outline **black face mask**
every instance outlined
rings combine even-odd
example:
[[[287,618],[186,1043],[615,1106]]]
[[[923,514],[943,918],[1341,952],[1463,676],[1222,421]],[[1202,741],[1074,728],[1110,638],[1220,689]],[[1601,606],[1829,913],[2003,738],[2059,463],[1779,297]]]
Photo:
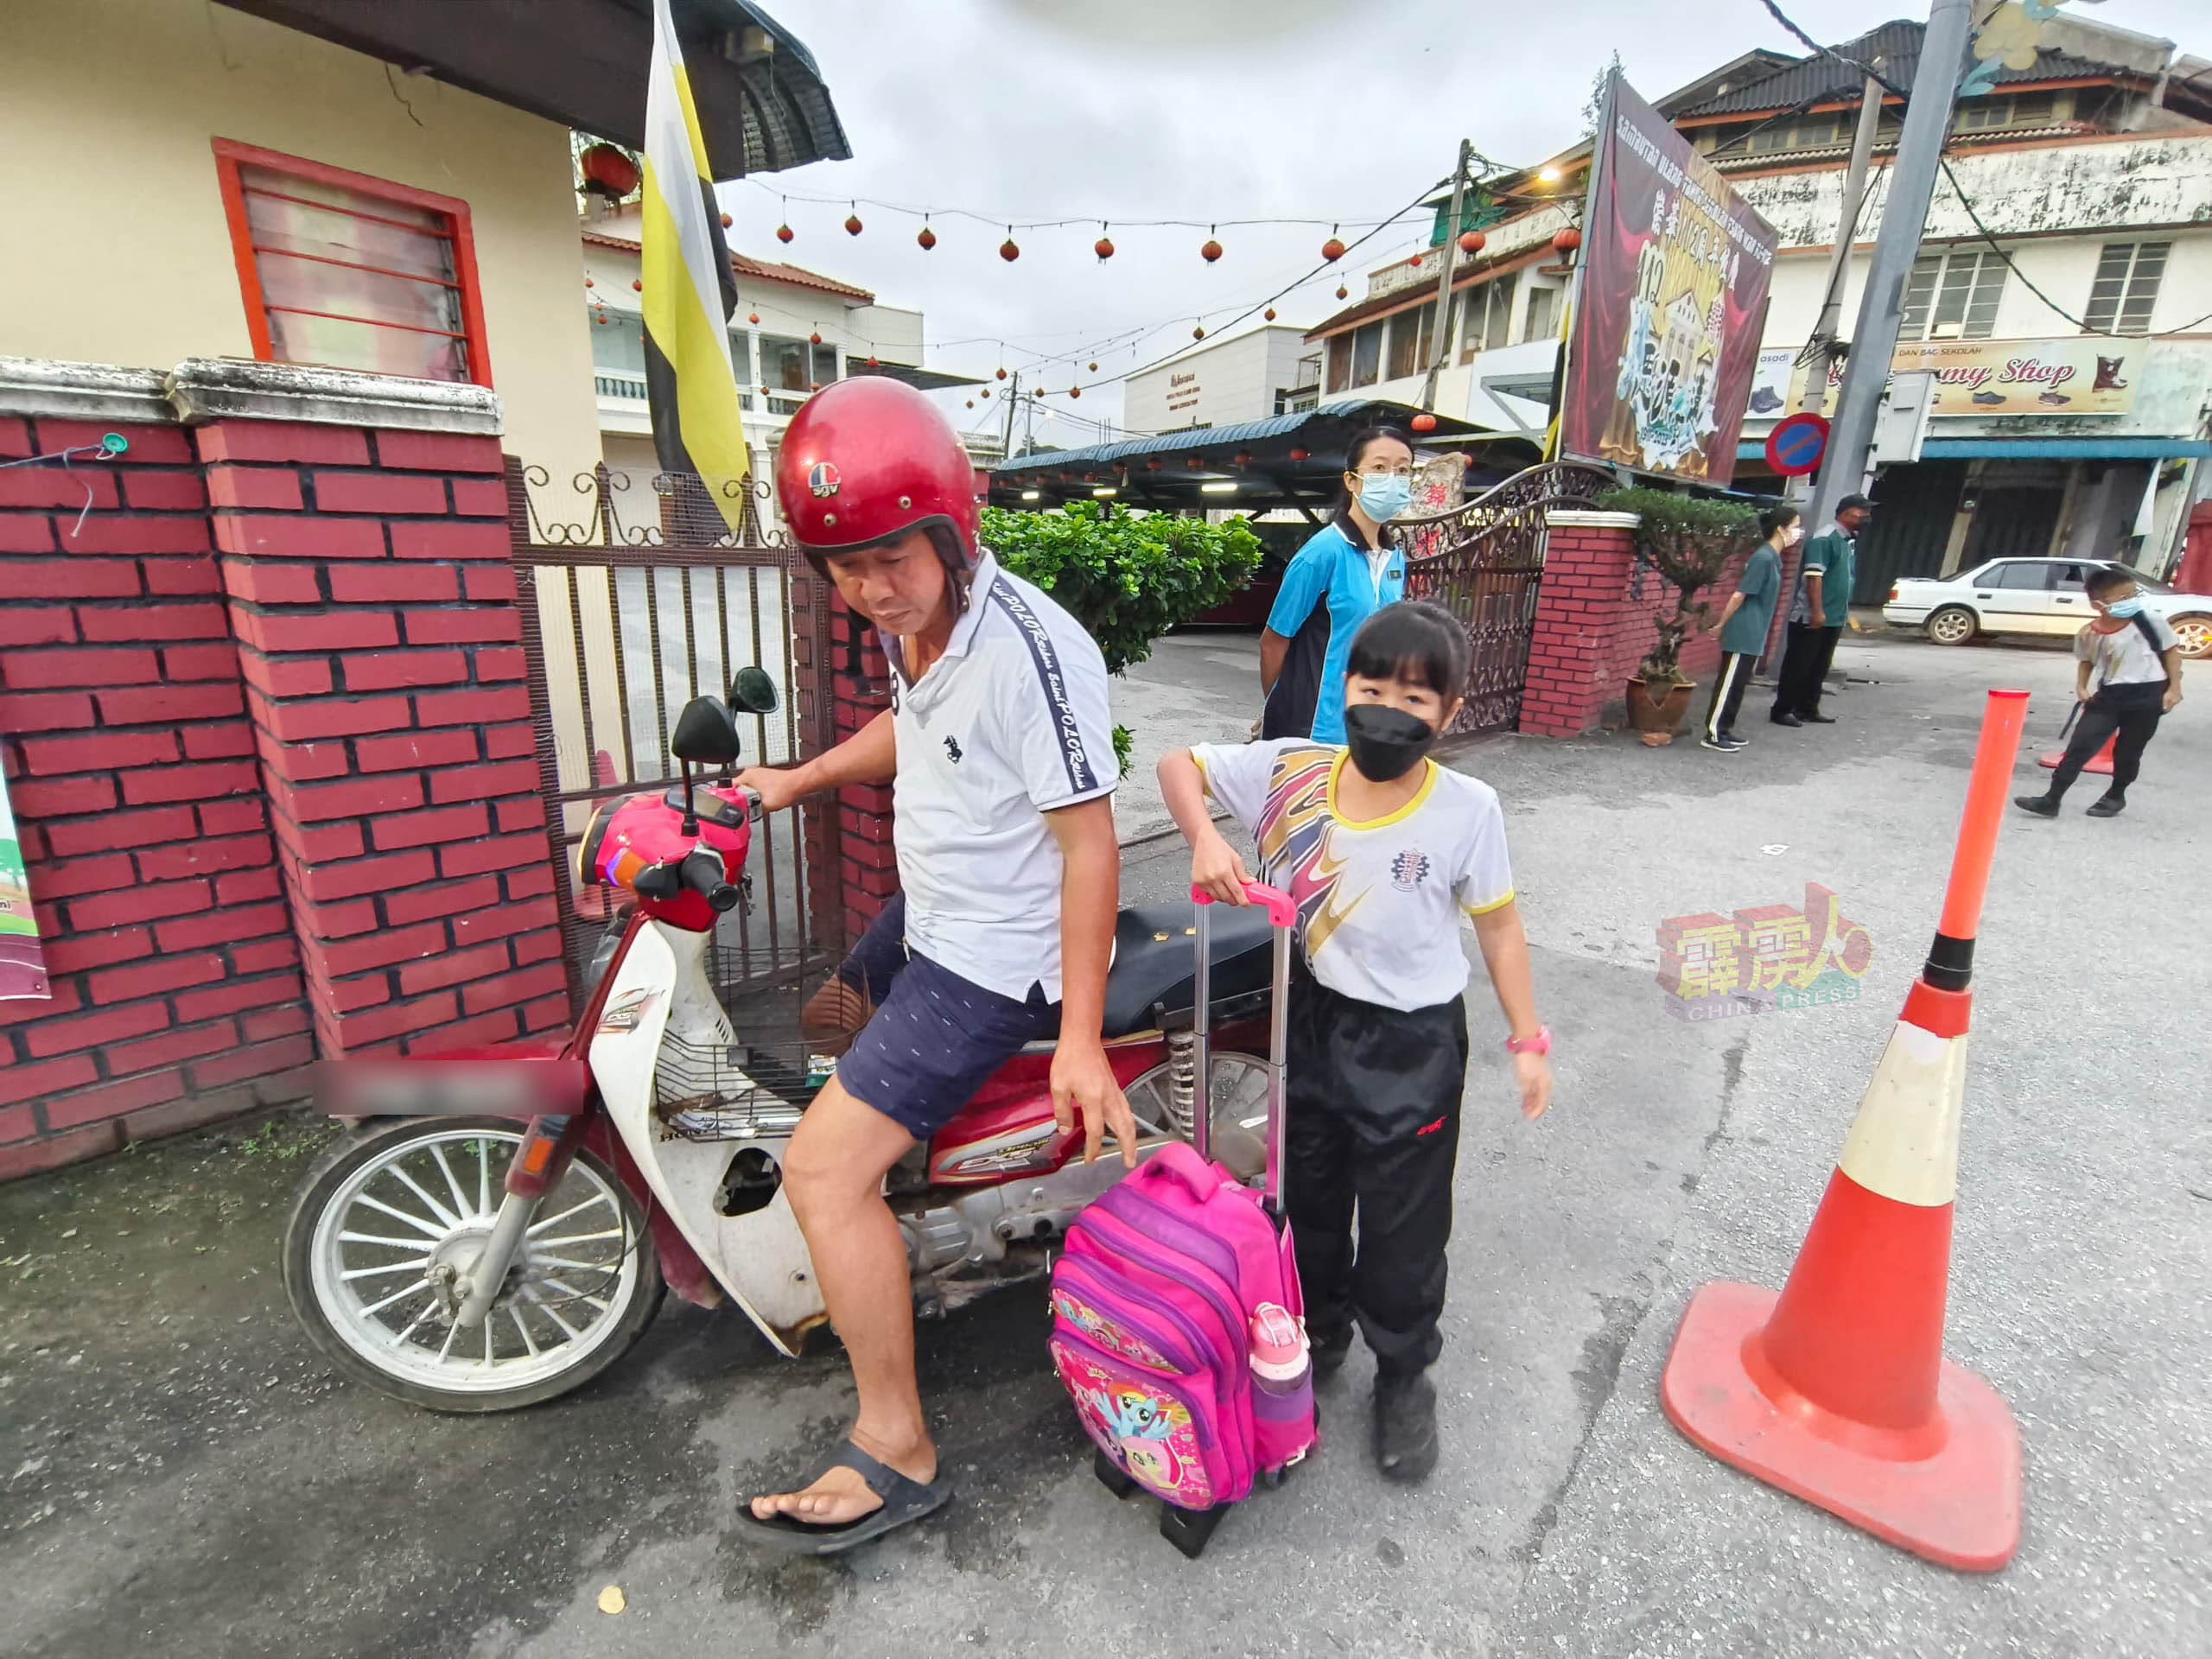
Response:
[[[1380,704],[1359,704],[1348,707],[1345,715],[1346,734],[1352,762],[1364,777],[1376,783],[1394,781],[1423,760],[1438,738],[1435,730],[1413,715]]]

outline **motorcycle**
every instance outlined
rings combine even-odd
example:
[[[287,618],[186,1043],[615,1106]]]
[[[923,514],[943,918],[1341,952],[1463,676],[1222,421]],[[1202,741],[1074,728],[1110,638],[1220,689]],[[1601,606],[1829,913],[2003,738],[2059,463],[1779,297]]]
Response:
[[[805,1243],[780,1184],[784,1151],[832,1062],[783,1042],[741,1042],[707,967],[717,921],[746,903],[759,798],[728,779],[739,760],[738,715],[773,713],[776,688],[759,669],[744,669],[726,699],[696,697],[683,709],[669,741],[680,781],[601,806],[579,848],[579,876],[625,899],[589,968],[581,1012],[565,1035],[392,1061],[343,1061],[327,1067],[321,1106],[354,1126],[308,1169],[295,1200],[283,1250],[287,1296],[308,1334],[342,1374],[427,1409],[474,1414],[525,1407],[575,1389],[615,1363],[648,1327],[668,1291],[703,1307],[734,1301],[779,1353],[793,1357],[827,1315]],[[1264,1167],[1272,942],[1262,910],[1224,910],[1213,924],[1205,976],[1194,972],[1192,907],[1178,904],[1122,910],[1105,1001],[1106,1050],[1139,1127],[1138,1160],[1194,1134],[1203,1046],[1212,1155],[1247,1179]],[[1056,1127],[1048,1084],[1052,1045],[1036,1044],[1010,1059],[941,1131],[890,1172],[885,1192],[906,1238],[917,1313],[940,1315],[999,1287],[1043,1278],[1067,1223],[1124,1172],[1118,1156],[1082,1163],[1083,1129]],[[1214,1037],[1202,1046],[1192,1027],[1201,991],[1212,1012]]]

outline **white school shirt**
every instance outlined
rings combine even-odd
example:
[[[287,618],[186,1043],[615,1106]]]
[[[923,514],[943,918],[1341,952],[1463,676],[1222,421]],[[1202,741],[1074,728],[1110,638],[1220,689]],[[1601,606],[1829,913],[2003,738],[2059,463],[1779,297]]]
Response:
[[[1447,1002],[1465,991],[1471,973],[1459,937],[1459,916],[1496,910],[1514,898],[1503,817],[1496,791],[1484,783],[1425,760],[1426,774],[1412,802],[1387,817],[1364,822],[1345,821],[1335,806],[1338,777],[1350,759],[1345,748],[1293,738],[1243,745],[1200,745],[1191,750],[1211,795],[1255,837],[1262,880],[1289,893],[1298,905],[1303,953],[1317,981],[1350,998],[1406,1012]]]
[[[1061,998],[1061,891],[1064,861],[1044,813],[1109,794],[1118,782],[1103,657],[1081,626],[1040,589],[1002,569],[983,552],[944,654],[911,683],[898,640],[883,641],[892,665],[896,764],[893,836],[906,906],[906,933],[909,947],[974,983],[1021,1001],[1037,984],[1052,1001]]]
[[[2092,625],[2085,625],[2077,633],[2074,647],[2076,658],[2093,664],[2092,691],[2108,686],[2164,682],[2167,677],[2162,652],[2177,645],[2177,636],[2164,618],[2147,612],[2144,614],[2161,642],[2158,652],[2153,652],[2140,626],[2131,618],[2116,632],[2102,633]]]

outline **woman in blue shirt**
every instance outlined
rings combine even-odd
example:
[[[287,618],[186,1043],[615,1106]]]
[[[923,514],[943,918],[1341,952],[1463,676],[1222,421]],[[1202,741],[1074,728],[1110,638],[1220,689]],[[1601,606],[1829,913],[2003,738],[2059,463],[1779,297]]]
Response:
[[[1387,527],[1410,503],[1413,462],[1412,439],[1397,427],[1374,424],[1356,433],[1347,447],[1344,490],[1333,520],[1308,540],[1288,566],[1260,643],[1264,702],[1262,738],[1305,737],[1334,745],[1344,742],[1344,670],[1353,636],[1369,614],[1403,596],[1405,562]]]

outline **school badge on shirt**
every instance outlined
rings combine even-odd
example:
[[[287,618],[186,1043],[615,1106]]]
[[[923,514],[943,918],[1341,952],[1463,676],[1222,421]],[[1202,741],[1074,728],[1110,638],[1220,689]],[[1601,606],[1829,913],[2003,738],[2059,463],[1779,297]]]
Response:
[[[1391,865],[1391,876],[1394,886],[1401,892],[1413,892],[1430,874],[1431,863],[1427,856],[1416,849],[1408,849],[1396,855]]]

